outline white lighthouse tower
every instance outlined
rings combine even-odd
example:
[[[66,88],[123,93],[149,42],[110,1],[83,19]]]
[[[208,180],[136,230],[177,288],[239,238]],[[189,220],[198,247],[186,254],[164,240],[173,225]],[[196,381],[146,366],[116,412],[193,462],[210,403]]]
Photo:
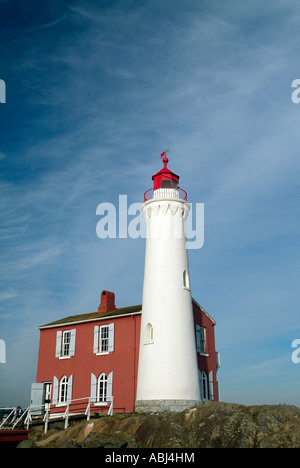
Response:
[[[136,411],[181,411],[187,407],[201,404],[200,396],[194,325],[188,261],[185,238],[185,223],[189,210],[186,193],[178,187],[179,176],[169,170],[167,166],[166,151],[161,154],[164,165],[163,169],[153,176],[153,189],[146,191],[142,208],[147,225],[147,231],[144,278],[139,358],[136,405]]]

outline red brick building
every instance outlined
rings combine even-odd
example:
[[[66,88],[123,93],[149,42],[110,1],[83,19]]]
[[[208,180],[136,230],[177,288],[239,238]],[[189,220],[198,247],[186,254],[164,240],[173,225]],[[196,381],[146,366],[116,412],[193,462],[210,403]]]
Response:
[[[101,302],[97,312],[67,317],[38,327],[40,331],[40,340],[36,383],[32,387],[31,399],[32,413],[41,414],[49,407],[51,413],[63,413],[69,403],[71,413],[84,412],[90,402],[90,412],[107,412],[113,399],[113,412],[133,412],[135,408],[142,305],[119,308],[115,308],[115,294],[104,290],[101,294]],[[202,401],[218,399],[217,369],[219,365],[218,353],[215,352],[214,328],[216,323],[193,298],[193,308],[199,376],[200,392]]]

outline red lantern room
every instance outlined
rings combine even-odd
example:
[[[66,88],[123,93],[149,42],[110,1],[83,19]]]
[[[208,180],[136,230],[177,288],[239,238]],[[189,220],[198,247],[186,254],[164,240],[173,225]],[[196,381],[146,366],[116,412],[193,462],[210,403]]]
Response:
[[[173,172],[167,167],[168,159],[166,156],[167,150],[160,154],[165,167],[158,172],[152,176],[153,184],[153,189],[148,190],[144,195],[144,202],[153,198],[171,198],[187,200],[187,195],[185,191],[179,188],[179,176]]]

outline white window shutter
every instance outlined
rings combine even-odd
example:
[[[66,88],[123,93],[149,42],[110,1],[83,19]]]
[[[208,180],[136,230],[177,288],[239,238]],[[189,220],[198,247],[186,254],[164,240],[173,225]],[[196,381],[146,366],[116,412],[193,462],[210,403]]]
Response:
[[[96,402],[96,398],[97,384],[97,379],[95,375],[96,374],[91,373],[91,383],[90,398],[90,402],[92,403]]]
[[[114,350],[114,323],[110,323],[112,324],[109,324],[109,331],[108,346],[108,350],[109,352],[113,352]]]
[[[94,334],[93,349],[93,353],[96,354],[98,353],[99,345],[99,326],[94,326]]]
[[[107,389],[106,400],[107,402],[111,402],[112,400],[112,392],[113,376],[113,372],[112,372],[108,375],[107,380]]]
[[[53,385],[52,402],[55,406],[56,405],[58,401],[58,395],[59,383],[57,377],[54,376],[53,379]]]
[[[67,403],[71,403],[72,399],[72,391],[73,379],[73,375],[71,375],[68,380],[67,393]]]
[[[209,376],[209,398],[210,400],[214,400],[214,396],[213,383],[213,373],[214,372],[210,371]]]
[[[199,352],[201,351],[200,336],[201,331],[200,330],[200,326],[198,325],[196,325],[196,351]]]
[[[30,407],[30,411],[31,415],[42,415],[44,412],[44,384],[42,383],[32,383],[31,390]]]
[[[62,337],[62,331],[57,331],[56,340],[56,348],[55,357],[58,358],[61,356]]]
[[[69,352],[69,356],[74,356],[75,354],[75,347],[76,333],[76,329],[72,329],[71,331],[70,348]]]

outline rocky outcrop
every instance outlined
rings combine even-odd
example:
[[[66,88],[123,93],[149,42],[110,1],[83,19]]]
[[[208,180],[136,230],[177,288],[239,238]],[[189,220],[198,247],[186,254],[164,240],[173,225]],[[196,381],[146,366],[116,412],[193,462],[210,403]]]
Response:
[[[33,430],[29,438],[34,441],[34,446],[40,448],[112,448],[116,449],[127,448],[277,448],[300,448],[300,409],[294,406],[280,405],[247,406],[227,403],[207,402],[197,407],[187,409],[180,413],[146,414],[132,414],[108,416],[93,418],[89,421],[73,422],[67,430],[51,429],[45,436],[41,431]]]

